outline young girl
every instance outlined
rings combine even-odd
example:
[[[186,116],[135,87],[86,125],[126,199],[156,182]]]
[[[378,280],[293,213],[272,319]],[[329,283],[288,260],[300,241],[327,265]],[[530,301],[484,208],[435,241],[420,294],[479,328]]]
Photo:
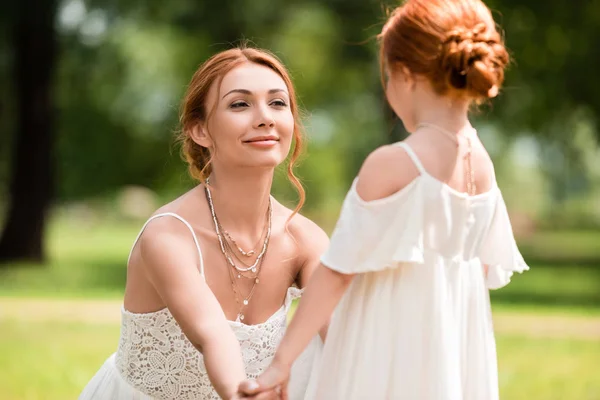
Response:
[[[496,182],[491,161],[467,117],[472,104],[497,96],[509,57],[488,8],[479,0],[409,0],[393,12],[380,35],[382,69],[387,77],[386,93],[389,103],[411,135],[406,141],[376,149],[365,161],[347,196],[330,245],[314,275],[269,369],[255,382],[244,382],[239,392],[259,398],[261,389],[280,389],[285,399],[290,366],[335,309],[324,350],[318,378],[310,384],[307,399],[498,400],[497,362],[488,290],[506,285],[513,273],[528,269],[517,248],[503,198]]]
[[[202,65],[192,79],[183,102],[181,115],[183,152],[193,175],[201,184],[158,210],[144,226],[135,242],[129,259],[119,347],[83,391],[80,400],[171,399],[214,399],[235,397],[239,383],[247,377],[256,377],[267,367],[286,328],[286,315],[292,300],[302,292],[294,286],[304,287],[329,241],[324,232],[309,220],[297,214],[304,200],[304,192],[292,171],[303,144],[294,89],[287,71],[275,57],[265,51],[249,48],[235,48],[215,55]],[[300,193],[300,202],[293,211],[278,203],[270,194],[275,167],[287,160],[291,145],[293,150],[288,166],[288,176]],[[303,398],[312,364],[313,351],[309,350],[295,365],[290,392],[291,397]]]

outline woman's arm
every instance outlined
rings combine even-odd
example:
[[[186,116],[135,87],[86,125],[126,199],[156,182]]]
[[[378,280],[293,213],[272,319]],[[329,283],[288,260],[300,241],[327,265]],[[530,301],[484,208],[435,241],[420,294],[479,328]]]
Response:
[[[298,238],[299,251],[303,254],[304,261],[297,277],[297,283],[300,287],[305,289],[308,285],[311,277],[320,265],[320,258],[327,248],[329,243],[329,238],[325,232],[316,224],[312,221],[298,214],[292,233]],[[319,333],[323,342],[325,341],[329,322],[328,318],[320,329]]]
[[[150,222],[140,240],[140,251],[146,273],[150,281],[189,340],[203,355],[209,378],[219,395],[227,399],[235,395],[239,383],[246,378],[239,343],[229,325],[220,305],[198,270],[198,254],[189,231],[183,224],[173,220],[160,219]]]
[[[351,282],[353,275],[345,275],[332,270],[320,264],[309,281],[296,312],[279,346],[273,361],[264,373],[257,379],[258,385],[252,381],[244,381],[239,388],[240,398],[258,400],[266,399],[267,394],[274,390],[280,391],[282,400],[288,399],[287,390],[291,365],[302,352],[317,333],[327,322]]]
[[[329,319],[352,280],[353,275],[346,275],[332,270],[320,264],[312,275],[285,336],[280,344],[273,362],[288,369],[306,347],[310,341],[320,329],[327,326]]]

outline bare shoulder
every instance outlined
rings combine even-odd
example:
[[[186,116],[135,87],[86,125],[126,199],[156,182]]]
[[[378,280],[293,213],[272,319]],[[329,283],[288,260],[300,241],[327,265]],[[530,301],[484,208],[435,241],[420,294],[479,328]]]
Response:
[[[297,213],[289,221],[288,230],[299,248],[299,250],[303,256],[311,257],[311,253],[319,253],[319,256],[327,248],[329,241],[329,237],[320,226],[310,219],[299,213]],[[283,210],[284,221],[287,221],[292,214],[293,211],[286,207],[280,205]]]
[[[191,248],[194,255],[196,251],[192,234],[185,222],[184,215],[189,214],[190,204],[196,200],[194,197],[197,193],[197,188],[194,188],[168,203],[163,205],[154,212],[149,221],[140,238],[140,245],[142,253],[151,252],[156,256],[155,252],[170,251],[173,246],[178,251],[184,250],[179,247]],[[165,246],[166,242],[170,246]]]
[[[329,237],[321,227],[313,221],[306,217],[300,214],[295,214],[289,221],[287,228],[287,232],[291,235],[294,247],[295,245],[294,253],[298,256],[297,261],[296,282],[302,288],[306,286],[312,274],[320,263],[320,259],[322,255],[326,250],[329,244]],[[292,214],[291,210],[285,208],[285,220],[287,221]]]
[[[183,222],[171,216],[163,216],[153,219],[149,222],[141,236],[139,241],[140,253],[145,264],[150,267],[170,264],[174,262],[183,264],[187,264],[196,257],[196,251],[191,231]],[[157,210],[157,214],[161,214]]]
[[[322,228],[313,221],[306,217],[300,214],[296,214],[292,219],[289,227],[290,231],[299,241],[302,246],[315,247],[321,248],[327,246],[329,240],[328,236]]]
[[[357,189],[358,194],[364,201],[371,201],[387,197],[397,192],[402,189],[415,179],[420,174],[410,157],[402,147],[391,145],[385,145],[375,150],[367,157],[362,166],[358,176]]]

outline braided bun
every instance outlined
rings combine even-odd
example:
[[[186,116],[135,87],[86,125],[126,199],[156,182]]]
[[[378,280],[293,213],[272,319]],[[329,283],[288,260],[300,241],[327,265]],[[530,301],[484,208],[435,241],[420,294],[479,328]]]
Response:
[[[407,0],[404,4],[394,10],[380,35],[382,71],[386,66],[393,69],[395,65],[402,65],[412,72],[427,77],[438,94],[449,94],[470,98],[476,101],[496,97],[504,79],[504,71],[509,61],[509,56],[502,39],[496,28],[490,11],[481,0]]]
[[[458,28],[449,32],[441,47],[440,62],[440,67],[443,72],[446,84],[453,89],[464,90],[473,97],[486,98],[494,98],[498,93],[498,89],[504,78],[504,69],[508,63],[509,59],[508,53],[500,41],[500,36],[495,30],[492,34],[486,33],[486,24],[480,23],[472,29]]]

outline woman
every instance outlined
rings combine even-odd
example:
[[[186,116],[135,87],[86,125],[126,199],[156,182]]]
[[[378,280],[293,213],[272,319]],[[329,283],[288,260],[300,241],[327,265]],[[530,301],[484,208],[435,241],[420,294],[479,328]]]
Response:
[[[305,398],[316,399],[498,400],[497,362],[488,291],[506,285],[513,273],[529,269],[517,249],[503,198],[495,180],[493,165],[467,116],[471,105],[497,96],[509,57],[488,8],[479,0],[408,0],[393,12],[380,35],[382,69],[387,77],[386,94],[389,104],[411,134],[405,141],[377,149],[367,158],[346,199],[330,245],[314,275],[269,369],[256,382],[245,382],[240,389],[243,394],[261,399],[260,390],[280,388],[285,399],[290,365],[337,306],[322,354],[320,375]]]
[[[183,150],[192,175],[200,181],[199,185],[157,211],[144,226],[135,242],[128,262],[126,287],[122,315],[122,330],[118,348],[84,390],[80,399],[204,399],[233,398],[240,382],[247,377],[257,377],[269,363],[286,327],[286,315],[292,300],[301,293],[294,285],[303,287],[319,262],[318,257],[326,247],[328,238],[318,226],[297,213],[304,201],[304,190],[292,172],[302,145],[302,135],[294,89],[286,69],[274,56],[263,50],[248,48],[235,48],[215,55],[203,64],[194,75],[183,101],[181,117]],[[298,191],[300,200],[294,211],[286,208],[270,195],[274,169],[286,160],[293,145],[293,150],[287,166],[288,176]],[[314,353],[311,349],[296,365],[291,397],[303,398]]]

